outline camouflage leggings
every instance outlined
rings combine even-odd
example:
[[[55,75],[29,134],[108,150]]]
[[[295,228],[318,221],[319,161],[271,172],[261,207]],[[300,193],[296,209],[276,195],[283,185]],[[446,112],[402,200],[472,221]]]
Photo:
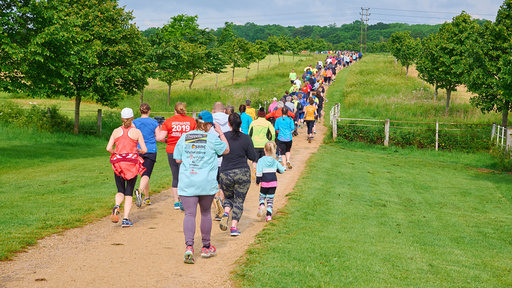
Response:
[[[242,215],[243,211],[243,206],[246,196],[251,184],[251,174],[250,169],[235,169],[220,173],[220,184],[223,191],[225,197],[224,204],[224,208],[227,207],[231,208],[232,212],[232,220],[239,221]]]

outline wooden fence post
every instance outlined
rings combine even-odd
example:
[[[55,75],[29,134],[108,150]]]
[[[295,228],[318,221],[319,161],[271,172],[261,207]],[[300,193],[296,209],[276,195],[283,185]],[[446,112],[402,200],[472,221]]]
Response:
[[[512,128],[506,128],[506,151],[508,151],[510,147],[511,145],[512,147]]]
[[[97,133],[98,137],[100,137],[102,133],[102,109],[98,109],[97,114]]]
[[[390,119],[385,119],[385,135],[384,146],[389,146],[389,135],[390,123]]]
[[[436,151],[438,151],[439,143],[439,123],[440,122],[436,121],[436,141],[435,148],[436,146]]]
[[[496,133],[496,123],[493,123],[491,136],[491,143],[494,139],[494,137]]]
[[[192,114],[192,118],[196,119],[196,111],[193,111]]]

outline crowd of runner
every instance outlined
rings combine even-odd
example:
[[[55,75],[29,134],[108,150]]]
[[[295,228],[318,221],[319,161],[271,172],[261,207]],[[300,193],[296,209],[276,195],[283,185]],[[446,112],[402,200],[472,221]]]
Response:
[[[337,72],[361,58],[361,53],[339,52],[327,56],[325,60],[305,67],[299,76],[293,69],[289,75],[290,87],[280,99],[274,98],[269,107],[252,108],[250,99],[238,107],[238,114],[233,106],[226,106],[220,102],[213,103],[212,112],[203,109],[195,118],[187,116],[186,104],[179,102],[174,105],[174,115],[161,124],[149,116],[151,108],[146,102],[140,106],[141,117],[134,120],[133,109],[125,108],[121,111],[122,126],[114,130],[107,146],[115,176],[117,191],[111,217],[113,223],[119,222],[120,206],[124,200],[122,227],[130,227],[134,223],[128,218],[135,193],[135,206],[150,205],[149,182],[156,159],[158,141],[167,143],[166,151],[172,176],[173,208],[185,212],[183,226],[186,248],[184,263],[194,263],[194,238],[196,226],[196,215],[198,205],[201,214],[200,228],[202,236],[201,256],[207,258],[215,255],[216,249],[210,242],[212,225],[211,208],[213,203],[215,217],[222,231],[228,231],[232,237],[242,235],[237,226],[243,214],[243,207],[247,193],[252,183],[260,186],[258,216],[268,221],[272,220],[273,202],[277,187],[277,175],[293,168],[291,155],[293,139],[299,135],[300,130],[307,126],[306,139],[310,144],[314,137],[316,123],[322,119],[326,89],[335,81]],[[139,188],[135,189],[137,174],[141,176]]]

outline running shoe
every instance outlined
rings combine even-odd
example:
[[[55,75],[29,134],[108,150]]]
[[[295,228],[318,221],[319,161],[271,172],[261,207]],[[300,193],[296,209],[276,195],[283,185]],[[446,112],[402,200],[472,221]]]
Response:
[[[293,168],[290,162],[288,160],[286,164],[288,169],[292,169]]]
[[[119,210],[119,206],[118,205],[114,206],[114,207],[112,211],[111,220],[114,223],[118,223],[119,221],[119,217],[118,215],[120,214]]]
[[[214,205],[216,209],[216,215],[222,215],[224,211],[223,206],[223,204],[221,198],[218,196],[217,195],[214,199]]]
[[[145,205],[151,205],[151,203],[150,198],[145,198],[143,202],[144,202]]]
[[[217,221],[221,221],[221,217],[219,215],[215,215],[214,220]]]
[[[182,211],[184,211],[184,208],[182,203],[180,199],[179,205],[179,209]]]
[[[225,212],[222,216],[220,222],[219,226],[222,231],[226,231],[228,227],[227,224],[228,226],[227,221],[228,223],[229,214]]]
[[[194,264],[194,258],[193,253],[194,255],[194,250],[192,246],[187,246],[186,249],[186,251],[184,255],[184,263],[190,264]]]
[[[142,205],[142,196],[139,190],[140,189],[135,189],[135,194],[136,198],[135,200],[135,204],[139,209]]]
[[[210,248],[202,247],[201,252],[201,257],[205,258],[209,258],[213,256],[215,256],[216,250],[216,248],[212,245],[210,245]]]
[[[272,216],[268,215],[270,216],[266,216],[266,221],[268,222],[272,220]]]
[[[231,236],[240,236],[241,234],[241,232],[235,227],[231,227],[230,233],[231,231]]]
[[[122,227],[125,228],[133,226],[133,222],[130,220],[126,218],[125,217],[122,221]]]
[[[265,207],[264,205],[260,205],[258,209],[257,215],[258,217],[262,217],[264,215],[265,211]]]
[[[174,204],[174,208],[175,210],[179,210],[180,208],[180,202],[175,202]]]
[[[308,139],[308,143],[311,143],[312,139],[310,136]]]

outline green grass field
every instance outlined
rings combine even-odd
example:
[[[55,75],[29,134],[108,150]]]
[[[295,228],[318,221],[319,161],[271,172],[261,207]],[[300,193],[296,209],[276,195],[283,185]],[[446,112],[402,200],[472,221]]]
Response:
[[[233,277],[241,287],[510,287],[512,283],[512,241],[510,234],[512,191],[510,175],[496,171],[497,161],[486,153],[441,152],[366,145],[362,143],[333,143],[328,135],[324,146],[310,159],[293,192],[289,194],[289,202],[257,237],[257,242],[247,251]],[[410,117],[420,109],[426,113],[431,110],[405,103],[394,115],[387,100],[403,93],[406,102],[412,102],[414,85],[404,86],[406,81],[395,83],[375,71],[375,75],[358,74],[371,61],[384,75],[388,72],[383,65],[393,63],[380,63],[383,56],[371,56],[349,69],[342,71],[329,91],[326,114],[335,102],[343,103],[342,115],[346,117],[378,117],[385,114],[405,118]],[[434,112],[411,119],[422,119],[439,116]],[[386,84],[378,87],[368,84],[376,79]],[[458,103],[466,111],[473,111],[467,103]],[[488,115],[476,115],[477,120]],[[345,95],[350,95],[351,99],[345,99]],[[408,84],[416,81],[410,78]]]
[[[257,237],[256,243],[246,252],[233,276],[240,287],[512,287],[512,241],[510,234],[512,191],[509,174],[496,172],[496,160],[486,153],[440,152],[365,145],[361,143],[334,143],[328,140],[309,161],[293,192],[289,194],[289,202]],[[91,222],[107,215],[112,204],[115,188],[104,139],[66,134],[48,134],[0,125],[0,148],[2,152],[0,192],[3,201],[0,205],[0,259],[4,260],[42,237]],[[443,103],[427,103],[431,96],[424,96],[423,102],[414,102],[418,82],[414,78],[401,82],[390,75],[388,68],[395,69],[392,61],[381,55],[369,56],[354,66],[342,71],[329,91],[326,115],[334,103],[343,102],[343,117],[378,117],[391,114],[401,119],[427,119],[439,117],[437,105],[443,107]],[[216,100],[239,104],[248,94],[258,105],[288,88],[287,74],[292,67],[297,70],[309,62],[293,64],[288,61],[252,77],[249,82],[214,90],[201,87],[191,90],[177,88],[172,101],[186,101],[190,110],[210,109]],[[162,145],[151,183],[154,191],[169,187],[171,179]],[[465,101],[459,100],[460,112],[451,114],[451,119],[470,121],[487,121],[491,115],[478,115]],[[154,110],[166,111],[166,85],[144,93]],[[387,78],[377,73],[361,75],[363,65],[375,65],[375,70],[393,77]],[[135,96],[123,101],[120,106],[138,107],[139,98]],[[7,101],[11,96],[2,94],[0,100]]]

